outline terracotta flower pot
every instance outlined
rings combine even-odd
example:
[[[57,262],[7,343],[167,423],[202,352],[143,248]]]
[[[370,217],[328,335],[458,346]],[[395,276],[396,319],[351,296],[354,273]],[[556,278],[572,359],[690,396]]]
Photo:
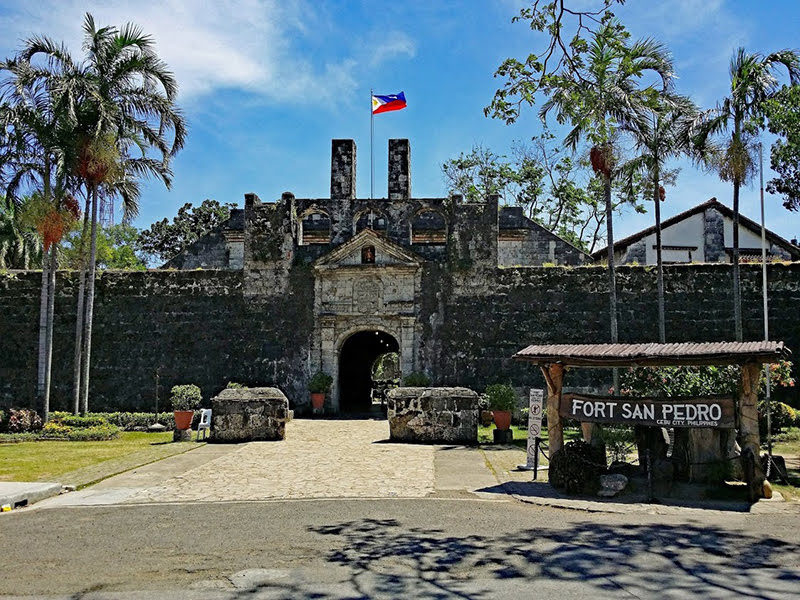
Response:
[[[191,425],[194,414],[194,411],[173,411],[175,421],[175,425],[176,429],[180,430],[184,430],[191,429]]]
[[[495,424],[498,430],[509,430],[511,423],[511,418],[512,416],[510,411],[493,410],[492,413]]]
[[[323,409],[326,395],[325,393],[310,393],[312,405],[313,409]]]

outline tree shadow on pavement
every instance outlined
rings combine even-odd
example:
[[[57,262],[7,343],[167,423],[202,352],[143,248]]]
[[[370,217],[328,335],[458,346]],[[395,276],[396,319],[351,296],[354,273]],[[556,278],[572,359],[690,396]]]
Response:
[[[799,545],[765,536],[755,537],[710,526],[683,524],[609,525],[593,522],[567,524],[563,527],[528,529],[507,533],[452,536],[441,530],[410,527],[395,519],[365,519],[309,528],[311,532],[336,538],[337,550],[330,550],[323,560],[340,574],[335,583],[322,586],[319,581],[303,581],[301,577],[259,582],[237,592],[235,597],[393,598],[408,597],[481,599],[498,597],[567,596],[574,598],[614,598],[626,595],[642,598],[720,598],[737,597],[763,599],[795,597],[800,585]]]
[[[420,581],[427,586],[428,594],[438,597],[490,598],[496,590],[491,586],[465,588],[465,578],[476,580],[539,579],[551,582],[578,582],[602,595],[617,595],[624,590],[639,597],[682,597],[699,593],[704,597],[738,596],[754,598],[772,598],[796,592],[800,583],[797,555],[800,545],[766,537],[757,538],[712,527],[693,525],[634,525],[610,526],[594,523],[580,523],[561,529],[535,529],[494,537],[489,535],[449,536],[441,531],[407,527],[393,519],[381,520],[366,519],[309,529],[321,535],[341,537],[342,547],[327,557],[329,562],[349,569],[354,592],[365,595],[406,596],[421,592]],[[362,581],[378,587],[365,589]]]

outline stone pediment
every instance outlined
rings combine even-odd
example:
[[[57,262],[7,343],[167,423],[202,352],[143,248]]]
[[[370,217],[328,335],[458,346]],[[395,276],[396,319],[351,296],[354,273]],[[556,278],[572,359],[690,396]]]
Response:
[[[315,269],[322,270],[341,267],[356,266],[361,267],[373,266],[420,267],[425,260],[415,253],[393,242],[370,229],[365,229],[348,241],[315,261],[314,265]],[[370,252],[370,247],[374,253],[374,262],[364,263],[362,259],[362,252]]]

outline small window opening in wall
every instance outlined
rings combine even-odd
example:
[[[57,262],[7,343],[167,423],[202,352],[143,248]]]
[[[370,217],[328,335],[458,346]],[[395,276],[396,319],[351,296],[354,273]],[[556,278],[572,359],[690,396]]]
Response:
[[[370,229],[379,232],[385,232],[387,228],[387,218],[382,214],[372,210],[368,210],[357,217],[355,225],[355,234],[365,229]]]
[[[361,253],[361,264],[375,264],[375,247],[370,245],[362,248]]]
[[[330,229],[330,218],[325,213],[319,212],[311,212],[302,219],[301,228],[300,245],[322,244],[326,244],[330,243],[331,234]]]
[[[412,244],[445,244],[447,239],[447,233],[445,219],[440,213],[432,210],[428,210],[417,214],[413,219],[411,225],[411,240]]]

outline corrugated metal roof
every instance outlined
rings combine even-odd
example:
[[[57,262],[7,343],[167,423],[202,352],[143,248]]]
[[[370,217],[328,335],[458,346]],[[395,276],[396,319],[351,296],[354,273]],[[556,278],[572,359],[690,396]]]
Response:
[[[570,366],[610,367],[619,366],[646,366],[713,365],[740,364],[748,362],[774,362],[791,357],[791,352],[781,341],[757,341],[755,342],[707,342],[618,344],[575,344],[531,345],[514,355],[515,359],[542,364],[552,364],[559,363]]]

